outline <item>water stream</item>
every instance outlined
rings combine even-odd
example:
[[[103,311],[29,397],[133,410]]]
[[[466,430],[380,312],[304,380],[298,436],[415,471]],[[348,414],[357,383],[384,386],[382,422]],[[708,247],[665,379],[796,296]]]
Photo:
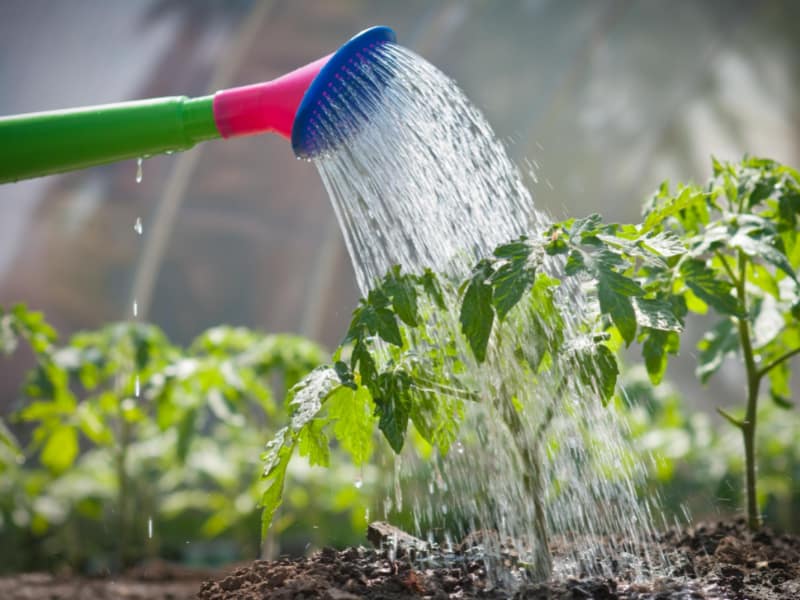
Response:
[[[546,573],[544,545],[565,538],[580,540],[571,556],[551,566],[558,575],[577,575],[582,571],[607,572],[612,564],[633,555],[653,531],[649,507],[637,500],[636,487],[644,474],[627,449],[621,426],[612,408],[604,408],[591,386],[581,385],[571,373],[555,368],[548,377],[536,381],[521,369],[507,347],[532,345],[533,329],[521,313],[513,344],[491,344],[485,364],[477,364],[464,344],[458,348],[469,371],[470,384],[486,402],[470,403],[459,438],[447,456],[421,460],[410,443],[396,462],[396,492],[386,501],[385,512],[410,509],[419,536],[447,546],[473,531],[493,532],[473,538],[483,553],[492,577],[507,580],[525,576],[503,567],[510,553],[535,567],[527,572]],[[350,75],[374,83],[363,88],[383,90],[366,96],[355,94],[335,97],[318,122],[318,134],[335,142],[345,136],[348,142],[315,160],[340,222],[362,294],[395,263],[414,273],[427,267],[461,280],[476,260],[523,233],[533,237],[549,224],[547,216],[536,209],[530,192],[487,122],[455,84],[432,65],[409,50],[390,44],[381,49],[375,62]],[[591,308],[577,287],[561,287],[559,300],[572,318],[563,334],[579,344],[578,325]],[[511,429],[493,399],[500,395],[513,396],[523,407],[520,421]],[[455,307],[451,313],[437,312],[433,325],[443,343],[459,325]],[[538,514],[531,493],[528,453],[535,453],[544,517]],[[402,496],[400,481],[420,479],[429,480]],[[545,268],[558,273],[561,264],[551,260]]]

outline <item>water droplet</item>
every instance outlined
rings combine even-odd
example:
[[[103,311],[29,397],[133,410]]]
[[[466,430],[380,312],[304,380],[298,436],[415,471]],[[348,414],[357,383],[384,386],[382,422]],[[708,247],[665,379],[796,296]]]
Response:
[[[141,183],[141,182],[143,178],[143,160],[141,157],[137,159],[136,184]]]
[[[139,375],[136,375],[134,383],[134,394],[136,398],[140,398],[140,380]]]
[[[359,477],[361,476],[357,477],[354,483],[354,484],[357,489],[361,489],[363,485],[363,481],[361,477]]]
[[[132,309],[133,316],[136,317],[138,316],[138,303],[135,299],[133,302]]]
[[[137,217],[134,227],[134,231],[139,235],[143,235],[143,227],[141,217]]]
[[[464,448],[463,444],[459,441],[457,441],[456,444],[456,449],[459,454],[464,454]]]
[[[152,517],[148,517],[148,538],[152,540],[153,534],[153,521]]]

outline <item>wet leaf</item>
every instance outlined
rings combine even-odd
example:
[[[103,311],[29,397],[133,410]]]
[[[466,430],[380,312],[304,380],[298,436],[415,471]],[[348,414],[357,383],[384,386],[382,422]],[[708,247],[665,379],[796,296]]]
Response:
[[[699,260],[687,260],[681,264],[680,270],[687,286],[693,291],[696,296],[723,314],[734,316],[741,316],[741,310],[737,299],[730,294],[733,288],[732,284],[718,277],[716,273]]]
[[[341,447],[349,454],[356,465],[361,465],[368,461],[373,452],[373,443],[372,439],[375,420],[375,405],[368,390],[363,386],[353,390],[342,386],[330,395],[325,404],[328,411],[328,417],[333,423],[333,432]]]
[[[460,321],[463,332],[478,362],[484,362],[486,355],[486,351],[494,320],[493,299],[493,290],[487,280],[491,275],[491,267],[486,263],[482,263],[476,269],[467,286],[462,302],[460,314]]]
[[[730,319],[723,319],[714,328],[707,332],[703,338],[698,344],[698,348],[701,352],[698,358],[698,366],[696,370],[697,377],[704,383],[720,368],[727,356],[733,354],[738,348],[738,339],[734,322]]]

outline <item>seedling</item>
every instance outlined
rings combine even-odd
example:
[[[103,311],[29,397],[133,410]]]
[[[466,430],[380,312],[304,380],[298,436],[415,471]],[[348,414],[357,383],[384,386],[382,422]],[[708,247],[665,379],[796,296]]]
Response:
[[[423,439],[445,455],[457,437],[466,402],[479,400],[466,377],[458,376],[477,364],[491,364],[493,349],[512,337],[504,334],[522,326],[534,328],[532,347],[514,349],[520,366],[536,374],[555,369],[572,374],[606,403],[614,394],[619,370],[615,351],[638,340],[651,382],[660,383],[670,354],[677,354],[687,313],[705,313],[711,306],[723,319],[702,341],[698,375],[704,381],[719,368],[724,357],[739,349],[747,370],[747,407],[744,419],[720,412],[744,434],[748,522],[753,529],[760,524],[756,492],[754,437],[759,384],[768,377],[773,401],[788,407],[789,359],[800,352],[800,293],[795,272],[800,264],[797,224],[800,201],[798,172],[768,160],[746,159],[740,166],[714,162],[714,177],[707,187],[682,186],[672,195],[665,183],[645,210],[645,221],[638,225],[605,224],[598,215],[554,224],[540,236],[519,239],[497,247],[491,256],[479,261],[462,282],[431,271],[409,275],[396,266],[361,300],[333,365],[316,370],[289,393],[293,421],[268,444],[265,454],[262,532],[266,532],[281,501],[287,466],[295,450],[317,465],[329,465],[329,436],[335,437],[358,465],[368,460],[373,447],[373,431],[377,426],[395,453],[402,451],[411,422]],[[596,304],[579,328],[583,343],[564,339],[560,332],[570,306],[559,293],[569,279],[580,281]],[[536,505],[540,540],[546,542],[539,470],[541,439],[514,439],[527,461],[529,480],[524,483]],[[513,391],[499,389],[495,399],[513,437],[521,408],[514,401]],[[542,415],[540,433],[546,430],[552,410]],[[544,255],[556,257],[556,268]]]

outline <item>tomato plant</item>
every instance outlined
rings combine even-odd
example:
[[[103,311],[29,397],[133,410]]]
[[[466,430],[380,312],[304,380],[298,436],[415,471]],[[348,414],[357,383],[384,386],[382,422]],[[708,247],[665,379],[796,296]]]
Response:
[[[332,366],[319,368],[290,391],[291,422],[268,445],[265,455],[262,531],[266,531],[281,500],[287,466],[295,450],[317,465],[328,466],[330,437],[336,438],[357,464],[367,461],[373,446],[373,431],[377,427],[395,453],[401,451],[411,423],[424,440],[445,454],[456,437],[466,401],[495,401],[512,435],[518,429],[519,406],[512,391],[499,387],[494,398],[481,398],[471,385],[469,373],[480,365],[492,363],[504,343],[513,343],[520,328],[530,328],[529,345],[513,349],[520,366],[535,375],[554,370],[576,379],[606,402],[614,395],[619,370],[615,351],[638,340],[649,376],[655,385],[662,380],[670,354],[678,354],[686,314],[715,310],[723,320],[703,339],[698,374],[705,381],[719,366],[725,356],[739,350],[747,372],[746,413],[740,419],[721,409],[721,414],[742,431],[745,449],[747,514],[751,528],[758,525],[754,441],[759,384],[768,378],[772,397],[779,405],[788,406],[789,359],[800,352],[800,295],[796,275],[800,260],[797,230],[800,197],[797,171],[765,159],[747,159],[737,165],[714,162],[714,176],[707,186],[683,185],[673,194],[665,183],[647,206],[642,224],[607,224],[597,215],[557,223],[531,238],[524,237],[499,246],[460,281],[434,272],[404,273],[396,266],[361,300]],[[540,442],[511,435],[529,461],[526,488],[541,511],[542,483],[537,478]],[[590,300],[574,332],[563,326],[576,312],[570,300],[579,282]],[[541,418],[542,430],[557,407],[558,399]],[[540,535],[547,536],[539,513]]]

